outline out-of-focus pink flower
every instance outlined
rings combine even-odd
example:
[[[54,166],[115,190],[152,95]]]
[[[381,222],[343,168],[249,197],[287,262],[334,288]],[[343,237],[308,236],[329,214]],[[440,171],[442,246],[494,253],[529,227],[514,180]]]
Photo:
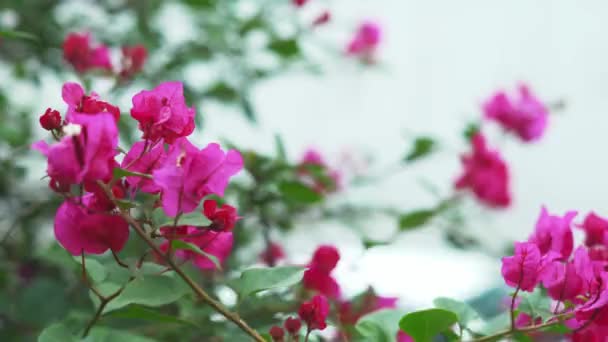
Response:
[[[571,227],[571,223],[577,214],[577,211],[569,211],[562,217],[554,215],[550,215],[545,207],[543,206],[539,217],[536,224],[535,231],[529,239],[529,241],[537,245],[542,255],[546,254],[550,251],[556,252],[561,256],[563,260],[567,260],[573,250],[573,235]]]
[[[383,309],[389,309],[396,308],[396,304],[399,298],[393,297],[386,297],[378,296],[370,289],[360,296],[355,297],[353,300],[341,302],[338,307],[339,319],[342,326],[350,326],[355,325],[360,318],[372,312]],[[348,335],[348,331],[342,331],[342,333]]]
[[[471,139],[473,151],[469,154],[463,155],[461,159],[464,169],[463,173],[454,184],[457,189],[471,189],[477,198],[483,203],[492,207],[508,207],[511,202],[511,198],[509,186],[509,172],[506,164],[498,152],[488,148],[485,138],[481,133],[477,133]]]
[[[285,253],[282,247],[278,243],[271,242],[267,249],[262,252],[259,257],[262,262],[269,266],[275,266],[277,262],[284,258],[285,258]]]
[[[404,332],[400,330],[397,334],[396,339],[397,342],[414,342],[414,341],[409,335]]]
[[[342,175],[341,175],[340,171],[328,167],[325,161],[319,151],[313,148],[309,148],[304,154],[299,164],[298,173],[300,176],[302,181],[308,185],[314,190],[319,193],[327,193],[337,191],[341,186]]]
[[[300,329],[301,329],[302,323],[300,319],[296,317],[289,317],[284,321],[284,326],[288,333],[292,336],[297,335]]]
[[[221,264],[230,256],[233,244],[233,236],[232,232],[218,232],[207,230],[201,230],[192,226],[181,226],[177,227],[167,227],[161,228],[161,232],[168,240],[160,245],[162,251],[167,251],[169,247],[169,241],[175,239],[179,239],[197,246],[203,251],[216,257]],[[195,266],[203,270],[212,270],[216,268],[215,264],[208,258],[193,251],[187,250],[177,250],[174,255],[184,260],[191,260]]]
[[[313,26],[319,26],[323,25],[327,23],[331,20],[331,13],[327,10],[325,10],[319,15],[315,18],[313,22]]]
[[[593,212],[589,212],[586,216],[582,225],[581,226],[585,233],[585,246],[591,247],[597,245],[604,245],[608,243],[608,220],[604,218],[599,216]]]
[[[68,106],[68,110],[66,115],[66,119],[68,122],[72,121],[72,117],[77,114],[83,114],[96,115],[102,113],[111,113],[116,121],[118,121],[120,117],[120,110],[118,107],[106,102],[99,100],[99,95],[92,91],[91,95],[87,95],[81,85],[71,82],[66,82],[62,88],[62,97],[64,101]]]
[[[142,45],[136,45],[132,46],[124,46],[121,48],[122,56],[121,64],[121,69],[119,73],[121,77],[126,78],[131,78],[142,70],[147,58],[147,49]]]
[[[544,104],[537,98],[533,94],[526,85],[520,85],[518,89],[519,97],[508,97],[504,91],[499,91],[483,104],[483,108],[486,118],[498,122],[505,130],[515,133],[522,141],[529,142],[540,139],[545,131],[547,126],[548,116],[548,111]]]
[[[100,205],[93,194],[89,194],[82,197],[78,197],[67,200],[59,207],[55,217],[54,228],[55,236],[59,243],[69,252],[73,255],[79,255],[84,252],[90,254],[101,254],[110,249],[115,252],[119,252],[124,247],[129,235],[129,228],[127,222],[119,216],[110,214],[102,213],[107,209]]]
[[[279,326],[275,326],[277,325],[273,326],[269,329],[269,334],[274,342],[283,342],[284,340],[285,333],[283,329]]]
[[[133,106],[131,110],[131,116],[139,122],[139,128],[143,133],[143,139],[155,141],[163,138],[166,143],[171,144],[178,138],[188,136],[193,132],[195,125],[194,121],[195,111],[193,107],[187,107],[183,93],[183,84],[180,82],[164,82],[152,90],[144,90],[135,95],[132,100]]]
[[[209,228],[215,231],[231,231],[234,227],[236,223],[239,218],[236,208],[224,203],[219,209],[216,200],[205,200],[203,204],[203,214],[212,222]]]
[[[76,114],[72,116],[71,124],[64,126],[65,135],[59,142],[49,146],[43,141],[39,141],[31,146],[45,155],[48,161],[47,172],[51,179],[64,187],[72,184],[93,183],[99,180],[107,180],[111,177],[113,168],[115,164],[114,158],[117,152],[118,134],[116,124],[112,116],[104,112],[95,116]]]
[[[56,110],[52,110],[51,108],[47,108],[44,114],[40,115],[39,121],[42,128],[46,130],[55,130],[60,129],[62,125],[62,121],[60,113]]]
[[[222,196],[230,178],[241,170],[243,166],[243,161],[239,152],[235,150],[230,150],[225,153],[218,144],[212,143],[200,151],[185,138],[180,138],[171,147],[162,167],[153,172],[153,180],[162,190],[161,200],[163,208],[166,214],[173,217],[180,213],[188,213],[194,211],[204,197],[211,194]]]
[[[309,0],[292,0],[292,2],[295,6],[299,7],[303,7]]]
[[[302,303],[298,311],[299,318],[306,323],[308,331],[317,330],[323,330],[327,327],[326,320],[329,313],[329,305],[328,301],[326,297],[321,295],[316,295],[308,302]]]
[[[162,165],[166,157],[166,154],[162,142],[153,145],[149,142],[139,141],[134,144],[124,158],[121,164],[121,168],[131,171],[146,174],[151,174]],[[142,191],[148,193],[156,193],[162,189],[155,184],[153,180],[147,178],[136,176],[127,176],[126,179],[129,185]]]
[[[65,60],[72,65],[77,72],[83,73],[93,69],[100,69],[108,71],[112,71],[112,67],[108,47],[102,44],[94,46],[91,41],[91,37],[89,33],[69,33],[63,43],[63,55]]]
[[[360,25],[352,39],[347,46],[346,51],[349,55],[356,56],[367,62],[373,62],[374,56],[378,46],[380,44],[382,35],[380,25],[377,23],[369,21],[365,21]]]
[[[512,287],[521,289],[523,291],[532,292],[543,276],[544,267],[549,260],[543,262],[539,249],[534,243],[526,242],[516,242],[513,256],[502,258],[502,268],[501,272],[506,284]]]
[[[340,288],[337,282],[331,275],[331,273],[336,266],[340,258],[338,250],[334,246],[324,245],[317,248],[309,265],[309,269],[305,271],[303,279],[303,284],[305,288],[316,291],[330,298],[340,298]]]

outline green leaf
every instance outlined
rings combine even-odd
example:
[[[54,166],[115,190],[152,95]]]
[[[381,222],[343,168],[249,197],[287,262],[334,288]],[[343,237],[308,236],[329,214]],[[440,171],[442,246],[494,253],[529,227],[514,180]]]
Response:
[[[466,140],[466,141],[470,141],[475,134],[480,131],[480,124],[476,122],[473,122],[468,124],[463,133],[463,135]]]
[[[111,312],[105,316],[120,318],[125,319],[136,319],[164,323],[173,323],[192,326],[195,327],[200,327],[193,322],[169,315],[164,314],[139,305],[135,305],[133,304],[121,309]]]
[[[284,58],[292,58],[300,54],[300,49],[297,40],[293,39],[287,39],[281,40],[280,38],[269,43],[268,49],[272,51],[278,55]]]
[[[113,170],[113,178],[118,179],[129,176],[134,176],[138,177],[151,179],[153,177],[150,175],[131,171],[126,169],[115,167]]]
[[[38,37],[30,33],[22,31],[6,30],[0,30],[0,37],[10,39],[26,40],[28,41],[37,42],[39,41]]]
[[[279,184],[279,190],[284,197],[289,200],[302,203],[309,204],[318,202],[322,200],[322,196],[304,184],[300,182],[296,181],[286,181]]]
[[[410,335],[415,342],[432,342],[435,336],[447,330],[456,323],[458,322],[458,318],[455,313],[442,309],[428,309],[410,313],[404,316],[399,323],[400,329]]]
[[[85,264],[87,273],[90,277],[93,283],[99,283],[106,279],[107,273],[105,267],[98,261],[89,257],[85,257]],[[78,256],[73,259],[81,266],[81,257]]]
[[[278,159],[283,161],[287,160],[287,156],[283,140],[281,136],[277,133],[274,137],[275,141],[275,145],[277,157]]]
[[[436,146],[436,142],[432,138],[423,136],[421,137],[417,137],[414,141],[414,145],[411,150],[404,159],[405,162],[412,162],[416,160],[420,159],[429,155],[434,151]]]
[[[221,81],[216,83],[209,88],[205,92],[205,96],[214,98],[220,101],[225,102],[232,102],[236,101],[239,97],[239,93],[236,89],[225,82]]]
[[[120,295],[112,301],[108,303],[104,312],[108,312],[113,311],[131,304],[137,304],[156,307],[175,302],[190,291],[181,280],[169,276],[157,275],[146,275],[128,283]],[[98,288],[106,296],[117,290],[119,286],[109,283],[103,283],[105,289]]]
[[[201,227],[207,226],[211,224],[211,222],[202,212],[197,211],[182,215],[179,217],[177,225],[188,225],[192,226]],[[175,218],[167,216],[164,212],[162,208],[158,208],[153,211],[152,216],[152,220],[156,227],[173,226],[175,222]]]
[[[399,227],[402,231],[420,227],[427,223],[436,213],[436,211],[431,209],[419,209],[421,210],[416,210],[406,213],[402,214],[399,218]]]
[[[174,249],[189,250],[209,259],[219,271],[222,269],[221,264],[218,258],[214,255],[207,253],[202,250],[197,246],[191,243],[176,239],[171,241],[172,246]]]
[[[399,329],[399,321],[403,313],[399,310],[385,309],[368,314],[359,319],[356,324],[355,328],[358,333],[368,341],[383,342],[381,341],[393,342]]]
[[[135,208],[138,206],[138,203],[126,200],[118,199],[116,199],[115,204],[121,209],[126,210],[130,209]]]
[[[466,327],[469,322],[478,318],[479,318],[479,315],[472,307],[465,303],[454,299],[443,297],[439,297],[434,300],[433,303],[437,308],[444,309],[452,312],[456,314],[458,318],[458,321],[461,326]]]
[[[120,341],[131,342],[155,342],[155,340],[147,337],[142,336],[119,330],[103,327],[95,326],[91,331],[88,337],[80,341],[83,342],[116,342]]]
[[[554,315],[551,310],[551,302],[550,298],[543,294],[541,289],[537,288],[531,293],[524,292],[520,296],[521,300],[517,308],[521,312],[525,312],[533,318],[542,317],[543,322]]]
[[[70,342],[72,341],[76,342],[77,340],[68,329],[64,324],[59,323],[55,323],[45,328],[38,337],[38,342]]]
[[[305,268],[296,266],[283,266],[285,267],[263,268],[254,268],[243,271],[243,272],[239,278],[232,281],[231,285],[239,295],[240,298],[244,298],[248,296],[264,290],[283,287],[289,287],[300,282],[305,271]]]
[[[513,341],[520,342],[534,342],[534,340],[530,337],[524,333],[520,332],[516,332],[512,335]]]
[[[250,101],[248,96],[246,94],[242,94],[240,101],[240,105],[247,120],[248,120],[252,123],[256,123],[257,119],[255,118],[257,117],[253,106]]]
[[[23,323],[38,326],[43,326],[57,320],[58,317],[63,317],[69,310],[69,305],[66,293],[66,285],[56,279],[45,277],[38,277],[28,286],[22,289],[22,291],[18,292],[14,299],[15,307],[15,315],[13,318]]]

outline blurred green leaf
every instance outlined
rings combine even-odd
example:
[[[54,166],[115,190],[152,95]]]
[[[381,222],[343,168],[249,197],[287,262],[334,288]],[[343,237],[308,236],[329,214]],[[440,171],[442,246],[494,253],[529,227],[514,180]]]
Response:
[[[278,133],[274,135],[275,143],[276,154],[278,159],[283,161],[287,161],[287,156],[284,143],[282,138],[280,134],[279,135]]]
[[[427,209],[419,209],[421,210],[416,210],[400,215],[399,220],[399,226],[400,230],[408,230],[422,226],[432,219],[436,212],[435,210]]]
[[[134,176],[144,178],[150,178],[153,176],[134,172],[133,172],[129,170],[117,167],[116,166],[113,170],[113,178],[118,179],[129,176]]]
[[[178,226],[185,225],[200,227],[209,226],[211,222],[202,212],[197,211],[190,213],[181,215],[178,220],[177,224]],[[174,226],[175,218],[166,216],[162,208],[158,208],[153,211],[152,216],[152,220],[156,227]]]
[[[437,335],[445,331],[458,322],[458,318],[455,313],[442,309],[428,309],[409,313],[404,316],[399,323],[400,329],[409,335],[416,342],[432,342]]]
[[[399,323],[400,319],[403,315],[400,310],[385,309],[368,314],[360,318],[357,322],[355,328],[358,333],[368,341],[382,342],[384,341],[389,342],[393,342],[399,329]]]
[[[133,334],[129,332],[108,328],[97,326],[91,329],[90,335],[80,341],[83,342],[123,342],[155,342],[156,340],[146,337],[138,335]]]
[[[129,319],[136,319],[162,323],[172,323],[192,326],[197,327],[199,326],[193,322],[183,319],[169,315],[164,314],[139,305],[132,304],[120,309],[107,314],[106,316],[118,318]]]
[[[24,40],[33,42],[37,42],[40,40],[36,36],[30,33],[22,31],[6,30],[0,30],[0,37],[8,39],[13,39]]]
[[[211,87],[204,92],[205,96],[214,98],[220,101],[225,102],[232,102],[236,101],[239,97],[239,93],[236,89],[225,82],[221,81],[211,86]]]
[[[216,269],[221,270],[222,268],[221,264],[218,258],[214,255],[207,253],[202,250],[197,246],[191,243],[182,240],[176,239],[171,241],[171,244],[174,249],[185,250],[189,250],[201,256],[205,257],[211,261],[214,265]]]
[[[98,283],[104,281],[108,275],[106,270],[104,266],[98,261],[89,257],[85,257],[85,264],[87,273],[90,277],[93,283]],[[77,256],[73,259],[81,266],[81,257]]]
[[[517,308],[518,311],[527,313],[529,315],[533,318],[541,317],[544,323],[548,318],[553,316],[551,309],[551,299],[543,293],[541,289],[537,288],[531,293],[525,292],[520,294],[521,300]]]
[[[407,162],[412,162],[427,156],[431,154],[434,150],[436,146],[436,142],[430,137],[423,136],[421,137],[417,137],[414,142],[414,145],[411,150],[404,159]]]
[[[276,39],[278,40],[271,41],[268,46],[268,49],[274,52],[278,55],[284,58],[292,58],[300,54],[300,50],[299,45],[297,40],[293,39]]]
[[[279,184],[279,190],[284,197],[288,200],[301,203],[310,204],[322,201],[322,195],[316,192],[306,185],[300,182],[296,181],[286,181]]]
[[[480,124],[476,122],[471,122],[473,123],[468,124],[463,133],[463,135],[466,140],[466,141],[470,141],[475,134],[480,131]]]
[[[260,291],[276,288],[292,286],[300,282],[305,271],[305,268],[296,266],[282,266],[284,267],[262,268],[256,268],[245,270],[238,279],[234,279],[231,283],[231,285],[239,295],[240,298],[244,298]]]
[[[57,280],[44,277],[46,278],[36,278],[30,285],[23,288],[16,299],[16,313],[15,317],[20,321],[34,325],[43,326],[64,316],[69,309],[69,305],[65,291],[65,285]]]
[[[59,323],[55,323],[45,328],[40,334],[38,338],[38,342],[76,342],[78,339],[72,335],[72,334],[64,324]]]
[[[466,327],[469,322],[478,318],[479,318],[479,314],[470,306],[466,303],[453,299],[445,297],[439,297],[434,299],[433,303],[435,307],[453,312],[458,316],[458,321],[461,326]]]

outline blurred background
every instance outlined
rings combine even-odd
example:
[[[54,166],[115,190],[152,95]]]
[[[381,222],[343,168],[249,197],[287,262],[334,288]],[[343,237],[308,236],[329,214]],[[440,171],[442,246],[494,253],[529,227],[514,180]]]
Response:
[[[18,141],[2,148],[3,158],[16,162],[18,184],[4,184],[12,192],[27,193],[27,204],[39,201],[47,191],[42,157],[26,151],[13,161],[14,150],[46,135],[37,126],[37,118],[48,106],[63,111],[60,88],[64,82],[82,80],[62,64],[59,49],[64,35],[71,31],[91,31],[99,41],[142,42],[149,50],[149,67],[142,76],[116,91],[114,80],[101,77],[90,78],[91,88],[127,112],[133,94],[160,79],[182,79],[193,93],[212,94],[207,97],[186,97],[202,117],[202,130],[196,133],[196,142],[226,141],[264,153],[273,153],[277,133],[282,138],[289,160],[298,161],[309,146],[318,149],[333,168],[352,171],[356,163],[357,175],[374,176],[373,182],[355,182],[351,176],[327,201],[329,206],[351,205],[387,207],[402,211],[430,206],[451,193],[453,182],[460,172],[459,155],[468,149],[461,131],[481,116],[480,104],[497,89],[513,89],[520,82],[526,82],[547,103],[564,103],[563,109],[552,113],[547,133],[539,143],[526,145],[505,137],[494,127],[488,127],[492,144],[500,148],[511,169],[514,202],[508,210],[492,210],[465,200],[467,234],[477,237],[482,247],[459,249],[447,240],[445,227],[437,222],[398,235],[394,218],[374,214],[348,222],[344,220],[298,221],[289,232],[275,232],[292,263],[305,263],[316,246],[323,243],[335,244],[343,255],[335,275],[347,294],[356,294],[371,285],[382,295],[399,296],[402,308],[428,307],[437,295],[469,300],[501,284],[499,259],[512,241],[528,238],[543,204],[557,215],[574,208],[582,215],[591,209],[606,215],[601,189],[608,187],[608,163],[602,161],[604,133],[608,127],[608,77],[605,17],[608,7],[604,1],[459,1],[353,0],[311,1],[303,8],[285,6],[265,19],[280,40],[298,33],[298,59],[286,61],[263,49],[271,38],[255,30],[223,41],[236,44],[238,52],[206,58],[182,49],[191,42],[214,41],[199,32],[201,25],[220,25],[224,14],[191,10],[193,1],[159,1],[138,13],[136,1],[23,1],[21,5],[39,12],[16,11],[18,0],[0,2],[0,27],[45,33],[37,58],[22,58],[10,41],[0,41],[0,86],[8,113],[3,113],[1,128],[4,133],[23,112],[23,125],[32,124],[27,142]],[[375,20],[384,31],[374,65],[364,65],[345,56],[344,47],[362,20]],[[252,78],[231,100],[206,91],[220,83],[244,85],[234,68],[246,60],[246,70],[276,70],[272,77]],[[399,163],[419,134],[435,137],[439,151],[421,162],[405,165]],[[288,1],[242,1],[224,7],[236,22],[257,16],[261,9]],[[51,209],[43,220],[36,221],[35,247],[52,240]],[[323,10],[332,12],[332,21],[303,34],[299,32]],[[12,199],[3,204],[2,230],[8,230],[16,205]],[[50,27],[23,26],[40,16],[50,19]],[[153,30],[156,41],[140,41],[146,29]],[[180,54],[184,58],[173,71],[166,65]],[[391,242],[366,249],[365,240]],[[242,114],[255,109],[255,123]],[[149,27],[142,26],[143,15],[149,15]],[[128,4],[130,11],[111,10]]]

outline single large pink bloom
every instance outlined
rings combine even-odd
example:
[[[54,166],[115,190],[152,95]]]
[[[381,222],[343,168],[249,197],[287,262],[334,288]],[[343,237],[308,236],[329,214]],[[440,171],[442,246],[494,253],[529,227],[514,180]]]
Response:
[[[194,130],[195,125],[194,121],[195,111],[193,107],[187,107],[183,93],[183,83],[174,81],[162,83],[152,90],[144,90],[135,95],[132,100],[133,106],[131,110],[131,116],[139,122],[139,128],[143,133],[143,139],[156,141],[162,138],[167,143],[172,144],[177,138],[189,136]]]
[[[99,180],[108,180],[112,175],[112,170],[115,165],[114,157],[117,153],[118,135],[116,124],[110,113],[102,113],[94,116],[79,114],[72,115],[73,132],[63,137],[59,142],[49,146],[43,140],[32,145],[33,148],[38,150],[44,154],[48,160],[47,172],[51,179],[63,185],[87,183],[93,183]]]
[[[348,54],[363,57],[367,59],[371,59],[381,40],[382,35],[380,25],[377,23],[369,21],[364,21],[358,28],[354,36],[348,45],[346,50]]]
[[[235,150],[230,150],[224,153],[218,144],[212,143],[200,151],[185,138],[180,138],[172,145],[162,166],[153,172],[153,180],[162,190],[162,206],[167,215],[174,216],[181,212],[186,213],[193,212],[204,197],[211,194],[222,196],[230,178],[241,170],[243,166],[243,161],[239,152]]]
[[[599,216],[593,212],[589,212],[585,218],[583,223],[580,227],[584,230],[585,234],[585,245],[589,247],[600,245],[604,245],[608,243],[608,220],[604,218]]]
[[[550,251],[560,254],[563,260],[568,259],[573,250],[573,236],[571,224],[577,213],[576,211],[569,211],[562,217],[554,215],[550,215],[545,207],[543,206],[539,217],[536,224],[535,231],[529,239],[529,241],[537,245],[542,255],[546,254]]]
[[[231,252],[233,244],[233,236],[232,232],[218,232],[207,230],[202,230],[192,226],[180,226],[175,228],[171,227],[160,228],[162,233],[168,240],[160,245],[161,250],[167,251],[169,247],[169,241],[174,239],[179,239],[197,246],[205,253],[215,256],[221,264],[227,259]],[[191,250],[176,250],[175,255],[181,259],[186,260],[191,260],[199,269],[208,270],[214,270],[216,267],[212,260]]]
[[[341,293],[339,284],[336,281],[331,275],[331,273],[336,266],[340,258],[338,250],[334,246],[324,245],[317,248],[309,265],[303,276],[303,284],[305,288],[319,292],[330,298],[339,298]]]
[[[102,113],[111,113],[117,122],[120,118],[120,110],[118,107],[106,102],[100,100],[97,93],[93,92],[88,96],[80,84],[72,82],[66,82],[62,88],[62,97],[64,101],[68,106],[68,110],[66,115],[66,119],[69,123],[73,120],[73,116],[77,114],[83,114],[96,115]]]
[[[162,165],[166,157],[166,154],[162,142],[156,144],[146,152],[144,154],[144,149],[147,145],[146,142],[140,141],[134,144],[121,163],[121,168],[136,172],[147,174],[151,174]],[[129,185],[134,188],[138,188],[142,191],[148,193],[158,193],[161,189],[153,180],[146,178],[135,176],[128,176],[126,179]]]
[[[78,255],[82,253],[95,254],[101,254],[110,249],[118,253],[124,246],[129,236],[129,228],[127,222],[119,216],[115,215],[102,213],[106,208],[98,202],[93,194],[89,194],[82,197],[74,198],[65,201],[59,208],[55,217],[54,228],[55,236],[59,243],[69,252],[73,255]]]
[[[483,108],[486,118],[498,122],[505,130],[513,132],[521,139],[526,142],[530,142],[541,138],[547,127],[548,116],[548,111],[544,104],[538,99],[534,95],[525,84],[518,87],[519,97],[508,97],[504,91],[499,91],[483,104]]]
[[[506,284],[512,287],[519,288],[523,291],[532,292],[541,279],[544,265],[545,266],[538,248],[535,244],[527,242],[515,242],[515,252],[513,256],[502,258],[502,267],[501,272]]]
[[[473,150],[470,154],[463,155],[461,159],[464,169],[463,173],[454,184],[457,189],[470,189],[481,202],[492,207],[508,207],[511,202],[511,198],[509,186],[510,179],[508,167],[498,152],[488,148],[485,138],[481,133],[477,133],[471,139]]]
[[[109,51],[106,45],[101,44],[94,46],[91,41],[91,37],[89,33],[69,33],[63,43],[63,58],[72,65],[77,72],[82,73],[94,69],[100,69],[110,71],[112,70]]]

